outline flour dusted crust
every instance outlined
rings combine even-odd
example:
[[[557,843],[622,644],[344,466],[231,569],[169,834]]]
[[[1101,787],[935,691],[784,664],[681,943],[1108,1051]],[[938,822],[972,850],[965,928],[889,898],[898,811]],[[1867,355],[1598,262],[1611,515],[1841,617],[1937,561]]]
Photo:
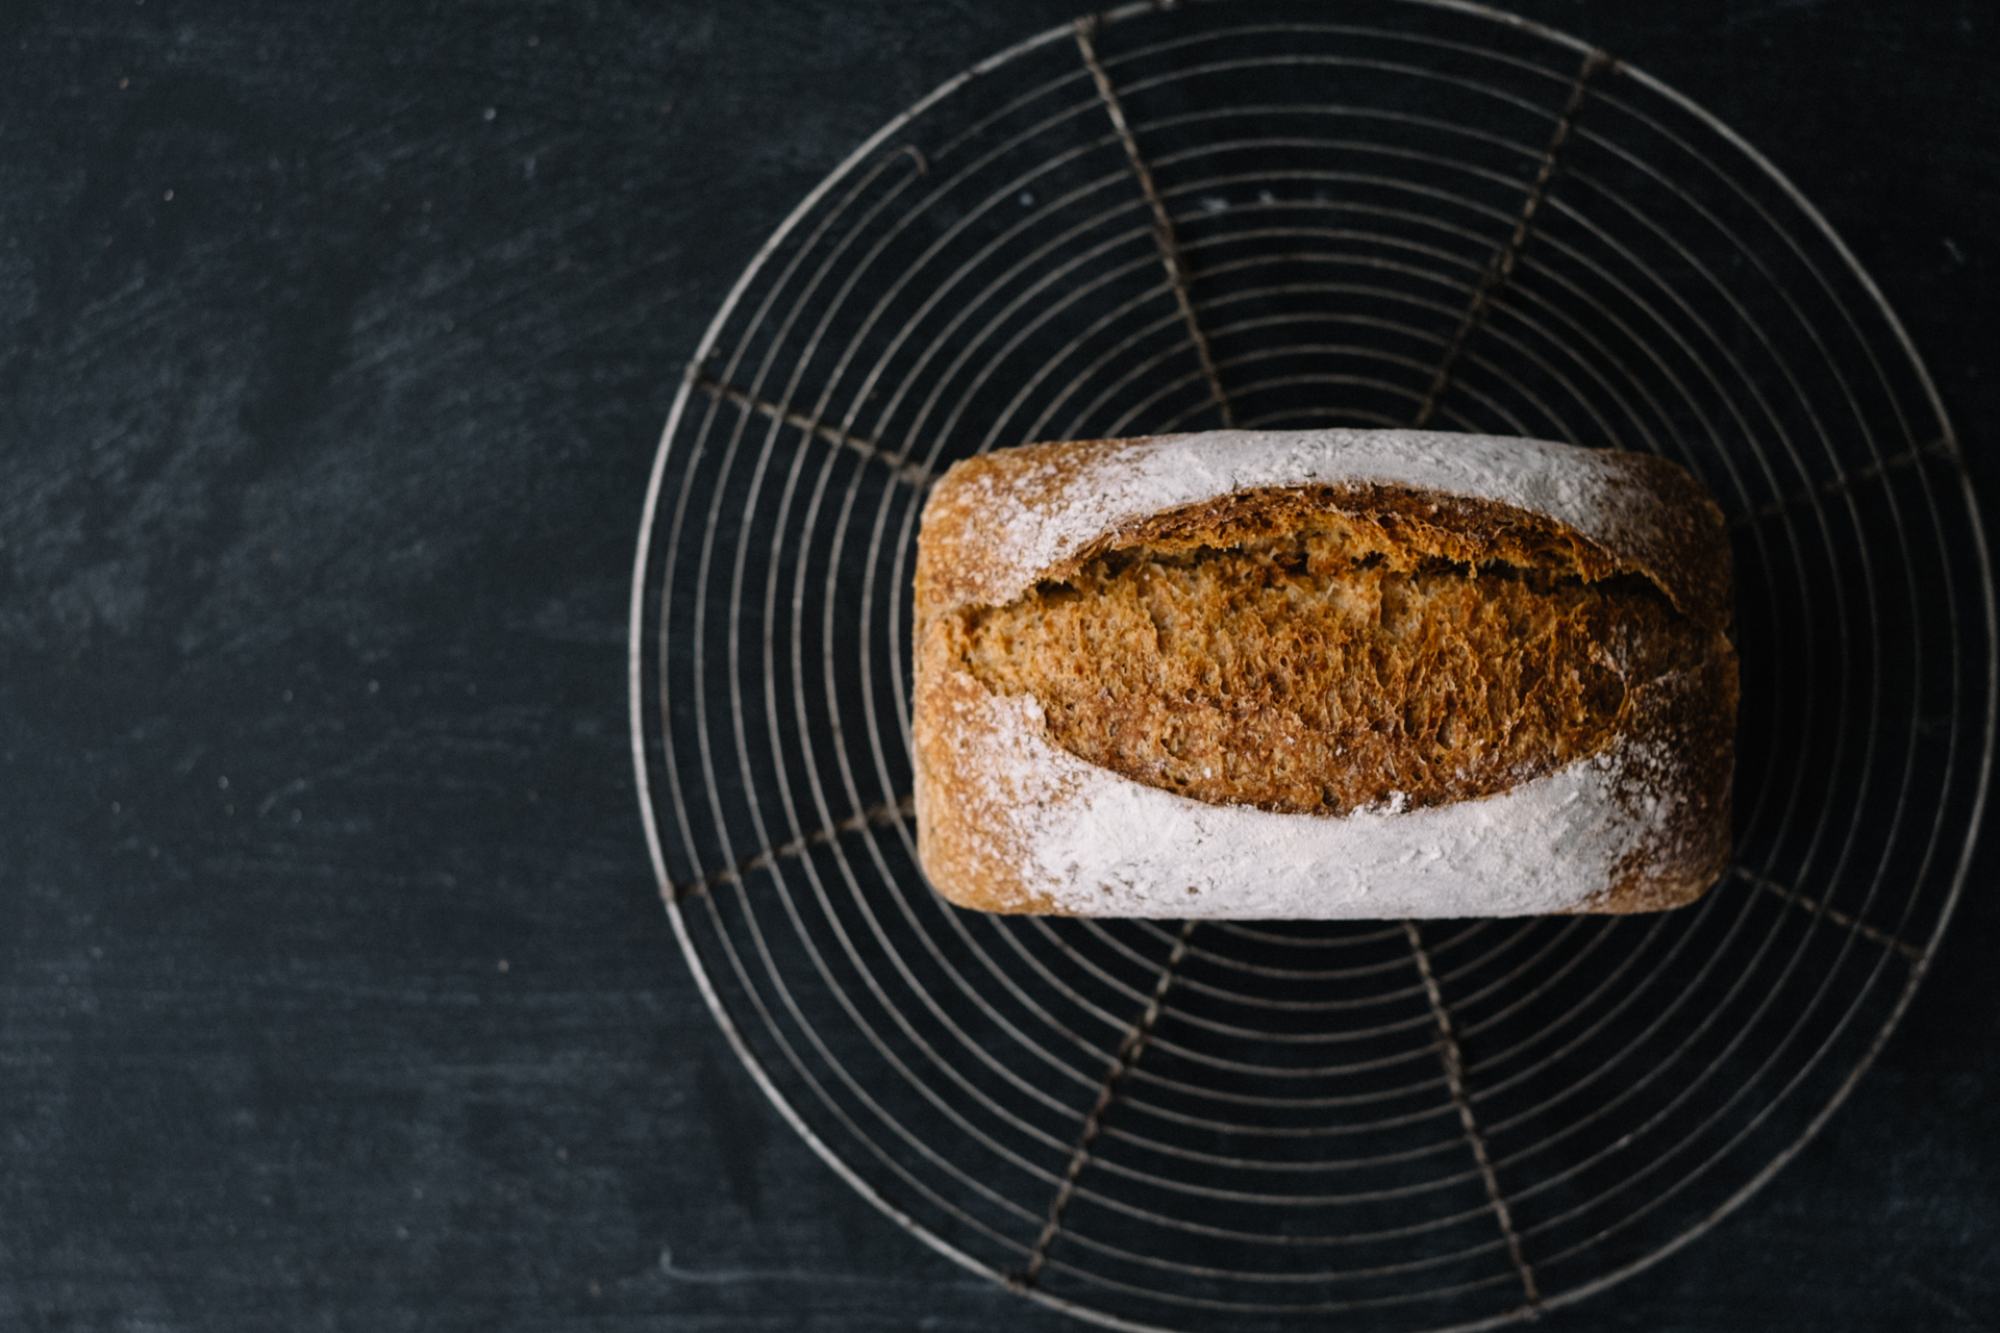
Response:
[[[1201,434],[1031,446],[960,462],[938,484],[924,512],[916,578],[916,798],[920,856],[933,885],[960,905],[990,911],[1169,917],[1448,917],[1660,910],[1696,899],[1726,865],[1736,690],[1728,549],[1720,513],[1697,482],[1660,458],[1532,441],[1419,431],[1205,432]],[[1624,672],[1615,728],[1585,753],[1487,794],[1410,807],[1399,791],[1339,814],[1304,814],[1194,798],[1087,761],[1058,742],[1039,697],[991,690],[967,664],[967,617],[1041,594],[1134,549],[1188,549],[1248,529],[1282,532],[1316,515],[1350,513],[1423,526],[1472,572],[1514,558],[1520,532],[1559,547],[1575,582],[1638,584],[1670,605],[1682,647],[1667,670],[1652,645],[1594,645],[1590,657]]]

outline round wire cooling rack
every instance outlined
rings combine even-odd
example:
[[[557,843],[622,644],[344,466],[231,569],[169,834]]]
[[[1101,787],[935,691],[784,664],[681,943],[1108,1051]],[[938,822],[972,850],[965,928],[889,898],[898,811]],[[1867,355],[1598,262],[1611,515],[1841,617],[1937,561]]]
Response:
[[[671,412],[646,502],[632,601],[632,734],[647,833],[675,932],[719,1024],[782,1115],[847,1182],[937,1251],[1038,1301],[1118,1328],[1259,1328],[1330,1314],[1379,1328],[1487,1327],[1583,1298],[1684,1246],[1753,1194],[1829,1117],[1890,1034],[1950,920],[1988,784],[2000,653],[1983,532],[1938,396],[1901,325],[1823,217],[1744,140],[1670,88],[1585,44],[1494,10],[1443,0],[1131,6],[1038,35],[963,73],[881,129],[803,201],[745,270],[710,327]],[[908,728],[911,551],[925,487],[949,462],[996,446],[1223,425],[1423,424],[1660,452],[1704,478],[1732,518],[1743,682],[1734,864],[1700,904],[1665,916],[1408,923],[1196,923],[979,917],[935,898],[914,861]]]

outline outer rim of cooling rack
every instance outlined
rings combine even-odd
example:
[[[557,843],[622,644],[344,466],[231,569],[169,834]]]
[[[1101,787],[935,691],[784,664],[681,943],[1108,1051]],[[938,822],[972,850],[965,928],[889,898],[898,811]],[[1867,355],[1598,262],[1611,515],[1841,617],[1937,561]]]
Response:
[[[689,360],[656,449],[639,525],[628,617],[628,721],[637,796],[651,864],[675,937],[712,1015],[746,1070],[787,1123],[848,1186],[934,1251],[969,1271],[1005,1286],[1007,1274],[967,1253],[891,1202],[813,1129],[769,1074],[715,988],[672,888],[654,808],[648,764],[644,693],[647,573],[669,454],[693,389],[693,372],[713,351],[730,316],[771,257],[821,200],[896,132],[973,80],[1076,31],[1072,22],[1044,30],[989,56],[944,82],[881,126],[823,178],[786,216],[739,274]],[[1794,1140],[1696,1224],[1636,1260],[1544,1298],[1539,1304],[1435,1329],[1433,1333],[1473,1333],[1530,1319],[1540,1311],[1576,1304],[1657,1264],[1707,1233],[1756,1194],[1812,1140],[1845,1102],[1896,1029],[1925,977],[1953,916],[1971,865],[1990,788],[2000,695],[2000,616],[1987,541],[1971,479],[1960,465],[1958,482],[1978,560],[1986,634],[1986,722],[1965,839],[1933,930],[1886,1019],[1852,1069]],[[1779,168],[1717,116],[1650,74],[1620,59],[1615,71],[1687,113],[1761,170],[1823,237],[1875,304],[1912,368],[1955,456],[1958,440],[1927,365],[1880,288],[1825,217]],[[1582,54],[1592,45],[1559,30],[1471,0],[1397,0],[1402,3],[1487,20]],[[1175,1333],[1169,1326],[1130,1320],[1033,1287],[1020,1293],[1038,1304],[1102,1326],[1140,1333]],[[1094,15],[1100,26],[1180,7],[1174,0],[1140,0]]]

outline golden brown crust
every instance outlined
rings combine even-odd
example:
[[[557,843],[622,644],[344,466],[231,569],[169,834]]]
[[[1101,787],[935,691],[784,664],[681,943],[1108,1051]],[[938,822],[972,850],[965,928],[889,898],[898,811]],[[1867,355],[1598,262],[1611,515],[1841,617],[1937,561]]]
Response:
[[[1057,906],[1046,895],[1033,891],[1020,873],[1021,851],[1006,840],[1006,809],[1022,795],[999,782],[978,758],[991,740],[986,704],[991,696],[975,678],[954,666],[961,650],[953,641],[954,621],[936,620],[920,641],[914,716],[918,855],[931,881],[949,900],[976,910],[1007,913],[1054,912]]]
[[[1696,481],[1671,464],[1645,455],[1608,455],[1624,503],[1645,507],[1647,520],[1608,544],[1543,514],[1499,502],[1374,482],[1244,490],[1122,523],[1034,572],[1045,591],[1142,547],[1147,557],[1239,548],[1293,532],[1327,514],[1364,515],[1406,552],[1467,567],[1539,570],[1586,585],[1643,579],[1672,605],[1660,613],[1683,628],[1626,624],[1638,643],[1612,727],[1603,737],[1574,737],[1584,748],[1618,746],[1645,779],[1619,799],[1647,805],[1648,835],[1579,911],[1628,913],[1676,906],[1698,897],[1726,865],[1737,670],[1727,631],[1731,601],[1728,549],[1719,512]],[[1028,783],[980,758],[998,744],[992,692],[970,665],[974,624],[996,609],[979,598],[995,589],[993,542],[1004,536],[1008,511],[1057,505],[1080,478],[1146,441],[1098,441],[1013,449],[959,464],[937,486],[924,514],[916,573],[917,659],[914,727],[920,858],[940,892],[963,905],[989,911],[1067,911],[1019,870],[1025,849],[1011,842],[1009,813],[1019,801],[1051,800],[1048,782]],[[1259,801],[1256,782],[1178,788],[1196,799],[1288,809],[1282,801]],[[1086,743],[1063,747],[1103,764]],[[1445,787],[1442,801],[1482,794]],[[1128,715],[1099,707],[1090,720]],[[1568,763],[1575,745],[1550,751]],[[1368,790],[1346,805],[1368,805]]]
[[[1124,544],[999,607],[965,606],[943,614],[965,625],[964,667],[996,695],[1031,696],[1043,705],[1051,738],[1068,752],[1133,780],[1204,801],[1287,813],[1342,815],[1400,798],[1411,809],[1495,795],[1598,751],[1629,707],[1629,685],[1698,662],[1711,636],[1678,613],[1654,585],[1574,546],[1554,525],[1521,522],[1500,506],[1466,500],[1408,515],[1407,493],[1369,492],[1291,496],[1191,534]]]
[[[1030,508],[1061,496],[1088,463],[1113,459],[1126,441],[1111,440],[1039,444],[1001,450],[956,462],[933,488],[922,513],[914,597],[919,630],[929,614],[969,602],[990,601],[990,553],[1006,538],[995,522],[999,504]]]
[[[1616,743],[1643,759],[1636,798],[1659,801],[1663,808],[1644,845],[1629,856],[1610,886],[1574,910],[1584,913],[1650,912],[1682,906],[1697,900],[1725,870],[1732,852],[1730,822],[1736,710],[1739,698],[1738,659],[1726,635],[1717,630],[1707,652],[1694,667],[1656,679],[1637,689]]]

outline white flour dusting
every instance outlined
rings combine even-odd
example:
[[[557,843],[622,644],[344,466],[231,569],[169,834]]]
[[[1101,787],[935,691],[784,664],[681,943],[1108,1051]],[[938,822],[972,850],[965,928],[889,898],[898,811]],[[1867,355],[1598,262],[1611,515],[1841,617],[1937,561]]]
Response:
[[[1506,504],[1556,518],[1621,557],[1643,547],[1654,537],[1655,509],[1612,454],[1544,441],[1423,431],[1328,429],[1308,431],[1217,431],[1134,440],[1096,455],[1052,500],[1023,503],[1014,494],[993,496],[996,527],[991,566],[983,572],[978,600],[1000,605],[1019,595],[1045,570],[1123,524],[1242,490],[1336,484],[1400,485]]]
[[[1614,871],[1657,825],[1630,808],[1626,799],[1649,762],[1639,746],[1620,745],[1494,796],[1408,811],[1401,800],[1339,817],[1276,814],[1247,806],[1215,806],[1144,785],[1079,759],[1048,739],[1041,706],[1030,697],[986,697],[984,718],[965,718],[966,770],[981,774],[1005,827],[991,830],[995,844],[1023,850],[1022,888],[1031,895],[1047,894],[1057,911],[1108,916],[1235,918],[1381,918],[1533,915],[1574,909],[1613,881]]]

